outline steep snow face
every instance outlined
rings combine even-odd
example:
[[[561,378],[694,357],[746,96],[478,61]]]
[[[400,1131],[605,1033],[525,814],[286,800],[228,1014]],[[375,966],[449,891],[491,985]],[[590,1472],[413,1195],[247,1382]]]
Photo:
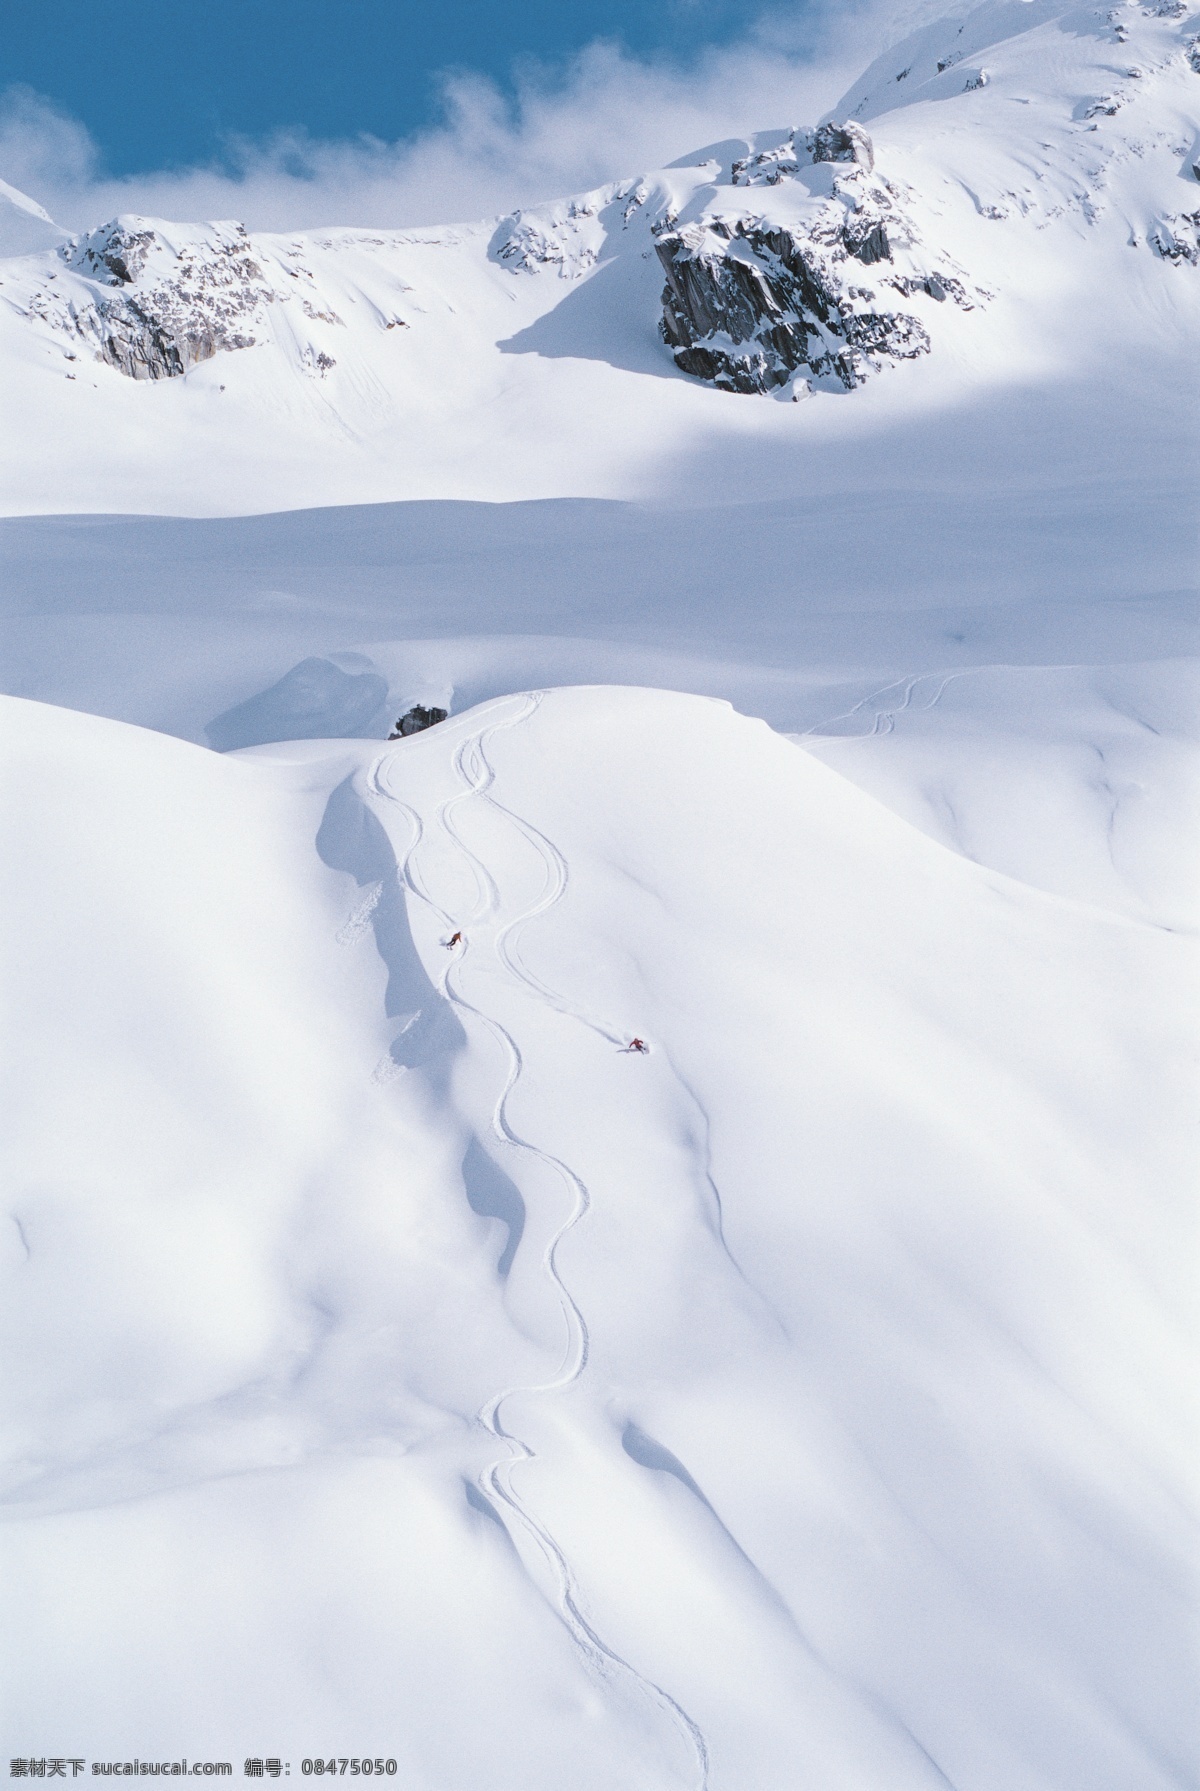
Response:
[[[0,352],[26,427],[5,451],[4,500],[9,510],[43,508],[52,467],[57,508],[237,510],[415,496],[634,495],[669,480],[699,437],[826,452],[849,432],[960,402],[995,386],[1017,389],[1116,368],[1142,387],[1198,333],[1200,51],[1194,20],[1169,5],[1097,8],[990,0],[967,18],[933,25],[882,56],[818,126],[786,126],[696,152],[676,165],[485,225],[415,232],[326,231],[288,237],[121,218],[53,254],[19,238],[0,264]],[[728,405],[729,391],[813,400],[793,408]]]
[[[861,121],[886,120],[897,146],[921,139],[929,163],[947,165],[970,116],[988,144],[960,170],[981,216],[1002,224],[1019,215],[1047,227],[1072,215],[1089,227],[1124,227],[1128,244],[1162,255],[1173,223],[1188,231],[1200,206],[1198,151],[1196,79],[1200,74],[1196,23],[1180,0],[1146,0],[1146,4],[1065,8],[1035,0],[1026,6],[983,6],[954,28],[944,23],[928,27],[878,59],[839,103],[839,114]],[[1023,124],[1003,128],[1019,106]],[[1014,34],[1014,15],[1028,25]]]
[[[223,1751],[390,1754],[403,1785],[727,1791],[808,1781],[861,1791],[1059,1787],[1070,1775],[1106,1791],[1165,1791],[1187,1781],[1194,1733],[1189,1646],[1177,1590],[1189,1546],[1189,1207],[1194,1167],[1183,1066],[1195,999],[1194,939],[1030,890],[945,850],[762,725],[692,696],[594,689],[504,698],[403,741],[268,747],[232,758],[36,704],[4,703],[8,1088],[1,1319],[7,1334],[5,1587],[23,1622],[4,1627],[4,1737],[42,1733],[67,1708],[97,1754],[170,1749],[183,1733],[220,1736]]]

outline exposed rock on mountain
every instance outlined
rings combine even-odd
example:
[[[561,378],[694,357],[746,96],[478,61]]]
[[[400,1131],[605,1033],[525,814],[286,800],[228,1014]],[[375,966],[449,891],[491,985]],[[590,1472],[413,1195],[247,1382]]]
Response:
[[[512,272],[532,273],[551,268],[565,279],[575,278],[595,267],[604,245],[605,231],[599,215],[612,194],[608,188],[568,201],[539,207],[536,213],[515,212],[499,222],[489,246],[489,255]]]
[[[655,170],[621,170],[604,186],[481,222],[398,230],[332,229],[250,235],[234,224],[175,224],[131,215],[70,241],[33,200],[0,185],[0,367],[27,426],[2,445],[4,502],[39,505],[52,467],[58,501],[81,508],[108,501],[119,476],[126,508],[214,501],[260,505],[454,493],[506,497],[595,488],[631,490],[694,405],[715,418],[708,396],[682,384],[817,400],[796,430],[823,429],[847,391],[890,367],[896,404],[1013,385],[1039,366],[1097,363],[1161,336],[1167,315],[1188,331],[1200,299],[1200,82],[1196,11],[1182,0],[1124,0],[1091,10],[1060,0],[988,0],[891,43],[813,126],[722,138]],[[154,428],[124,428],[131,379]],[[492,414],[514,453],[497,454],[481,416]]]
[[[447,719],[448,711],[439,707],[427,707],[418,704],[413,706],[398,719],[393,730],[388,736],[389,740],[405,738],[436,725]]]
[[[661,331],[682,371],[737,392],[760,393],[786,385],[801,370],[812,380],[850,390],[885,362],[911,359],[929,351],[929,333],[914,315],[882,308],[877,291],[855,282],[858,268],[879,267],[881,284],[907,297],[918,291],[971,309],[973,301],[946,257],[922,258],[916,226],[905,211],[901,189],[874,171],[874,153],[868,134],[852,122],[791,133],[785,140],[732,163],[734,187],[793,186],[788,223],[715,205],[697,222],[658,234],[655,246],[666,276]],[[824,164],[852,164],[843,174]]]
[[[173,229],[174,243],[152,222],[126,215],[64,245],[60,253],[70,269],[85,278],[91,291],[83,294],[41,292],[30,305],[30,312],[87,343],[100,357],[133,379],[158,379],[177,376],[221,350],[251,347],[257,339],[252,330],[274,295],[250,249],[248,234],[240,224],[222,224],[181,233]]]
[[[1192,213],[1174,214],[1161,218],[1150,239],[1155,249],[1164,259],[1196,265],[1200,262],[1200,209]]]
[[[775,185],[786,176],[796,174],[802,165],[826,162],[852,162],[871,170],[874,166],[874,152],[870,137],[860,126],[851,121],[843,125],[827,123],[815,130],[791,132],[783,143],[732,162],[731,183],[736,186]]]
[[[862,128],[852,121],[842,124],[827,122],[810,134],[807,139],[812,162],[854,162],[870,170],[874,168],[874,151],[870,138]]]

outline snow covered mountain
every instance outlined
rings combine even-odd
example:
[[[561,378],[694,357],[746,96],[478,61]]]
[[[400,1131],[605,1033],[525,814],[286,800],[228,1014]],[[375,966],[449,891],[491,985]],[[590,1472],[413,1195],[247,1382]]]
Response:
[[[223,511],[370,498],[631,495],[683,435],[758,432],[778,442],[836,432],[845,393],[887,369],[873,413],[960,402],[974,390],[1135,359],[1148,337],[1197,327],[1199,33],[1181,0],[1103,8],[992,0],[965,18],[928,27],[881,58],[816,127],[777,129],[700,150],[669,167],[492,223],[407,233],[337,229],[299,236],[247,235],[238,224],[184,225],[126,216],[34,255],[19,230],[0,274],[0,355],[23,426],[2,469],[9,509],[53,507]],[[703,386],[823,400],[795,418],[732,416]],[[32,226],[35,206],[9,196],[7,215]],[[614,408],[640,426],[614,433]]]
[[[674,166],[476,227],[274,235],[126,216],[71,237],[21,194],[0,188],[0,671],[0,977],[5,1125],[0,1129],[0,1560],[0,1742],[12,1757],[168,1758],[392,1761],[404,1791],[772,1791],[809,1784],[846,1791],[1181,1791],[1200,1782],[1193,1665],[1197,1515],[1194,1075],[1200,918],[1196,532],[1200,19],[1175,0],[1097,8],[994,0],[891,46],[825,116],[704,148]],[[414,703],[451,711],[426,732],[387,738]]]

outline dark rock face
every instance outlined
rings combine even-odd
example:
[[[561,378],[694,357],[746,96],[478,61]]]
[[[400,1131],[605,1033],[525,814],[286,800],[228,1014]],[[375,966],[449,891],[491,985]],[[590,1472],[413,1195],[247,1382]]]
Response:
[[[443,708],[415,705],[399,718],[392,733],[388,735],[389,740],[404,738],[438,724],[446,719],[448,712]]]
[[[78,334],[94,346],[97,356],[130,378],[146,380],[180,377],[191,367],[214,356],[220,347],[236,348],[252,346],[255,338],[216,332],[202,325],[184,326],[166,323],[132,299],[119,307],[101,301],[93,311],[80,313]]]
[[[792,133],[786,141],[733,164],[734,186],[767,187],[801,178],[803,170],[823,162],[848,163],[847,172],[809,180],[805,222],[777,223],[738,204],[742,215],[711,213],[699,222],[658,231],[655,247],[666,278],[660,331],[681,371],[731,391],[760,394],[787,385],[796,373],[849,391],[885,364],[914,358],[929,351],[929,337],[918,317],[880,305],[878,293],[856,283],[859,268],[876,270],[880,284],[905,297],[915,293],[972,308],[964,282],[948,271],[933,270],[917,256],[917,232],[904,210],[901,191],[875,172],[871,139],[853,122]]]
[[[874,166],[874,152],[870,138],[862,128],[851,120],[841,125],[830,122],[819,127],[811,135],[811,158],[814,163],[827,162],[852,162],[865,167],[869,172]]]
[[[681,370],[738,393],[761,393],[786,384],[800,368],[832,378],[847,391],[862,383],[877,358],[910,359],[929,351],[929,338],[921,323],[909,314],[858,309],[830,269],[802,237],[782,228],[770,229],[739,221],[722,244],[719,231],[670,233],[655,245],[668,282],[663,295],[662,334]],[[887,238],[876,226],[860,245],[870,250],[863,260],[887,260]]]
[[[893,259],[885,223],[880,219],[858,234],[848,227],[843,234],[847,251],[864,265]]]

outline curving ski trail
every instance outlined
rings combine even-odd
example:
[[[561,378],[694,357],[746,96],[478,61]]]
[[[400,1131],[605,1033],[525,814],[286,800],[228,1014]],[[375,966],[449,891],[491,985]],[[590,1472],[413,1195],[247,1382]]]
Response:
[[[992,667],[973,667],[946,672],[928,672],[897,679],[869,693],[849,708],[800,731],[792,738],[857,739],[885,736],[895,731],[896,717],[911,709],[921,713],[929,712],[937,706],[950,683]],[[870,709],[872,725],[862,733],[842,736],[828,735],[825,731],[840,722],[852,720]],[[913,704],[917,687],[936,678],[941,679],[929,700]],[[892,707],[871,707],[894,691],[901,694]]]
[[[565,896],[569,879],[568,863],[555,844],[534,824],[505,806],[492,793],[495,774],[486,752],[486,741],[498,726],[472,737],[459,748],[454,761],[464,779],[470,778],[473,793],[512,823],[547,865],[547,887],[540,900],[500,929],[495,938],[495,950],[507,970],[556,1011],[588,1027],[609,1043],[627,1050],[625,1035],[612,1024],[579,1008],[542,980],[520,957],[516,944],[529,923],[545,914]],[[716,1240],[736,1274],[768,1311],[774,1324],[786,1335],[786,1330],[773,1307],[747,1277],[725,1237],[723,1201],[713,1171],[709,1116],[694,1088],[668,1053],[670,1069],[698,1116],[704,1136],[703,1178],[713,1202]],[[540,705],[542,693],[532,694],[527,708],[509,726],[527,718]],[[486,870],[454,832],[457,842],[477,866],[477,875],[487,876]],[[443,812],[457,806],[461,798],[455,797]]]
[[[486,752],[486,741],[503,726],[513,726],[530,716],[540,705],[543,693],[533,693],[525,710],[511,722],[499,724],[462,743],[455,756],[455,766],[470,788],[445,806],[443,817],[448,832],[476,868],[476,875],[491,879],[485,868],[462,840],[448,817],[464,798],[476,797],[511,824],[541,859],[546,869],[546,889],[536,903],[499,929],[494,942],[497,955],[509,973],[562,1015],[583,1024],[613,1046],[625,1048],[625,1034],[611,1022],[589,1013],[573,1004],[531,970],[518,951],[520,936],[532,921],[543,916],[565,896],[569,881],[567,861],[554,843],[531,822],[500,802],[492,792],[496,775]]]
[[[588,1362],[590,1339],[586,1320],[558,1267],[559,1246],[590,1210],[591,1196],[585,1181],[569,1164],[517,1132],[508,1115],[508,1103],[525,1066],[520,1047],[507,1027],[473,1003],[461,989],[461,972],[472,948],[468,937],[461,953],[448,961],[436,984],[448,1001],[480,1022],[507,1055],[506,1076],[491,1113],[491,1132],[501,1145],[529,1155],[559,1176],[570,1199],[569,1210],[544,1247],[543,1266],[558,1298],[567,1333],[560,1369],[547,1381],[503,1387],[477,1412],[477,1422],[505,1448],[505,1454],[482,1471],[478,1483],[509,1511],[540,1554],[556,1584],[560,1615],[578,1647],[601,1677],[621,1673],[672,1720],[696,1758],[698,1791],[708,1791],[710,1759],[703,1731],[676,1699],[604,1640],[581,1608],[578,1583],[564,1552],[548,1528],[538,1520],[514,1486],[515,1470],[536,1458],[534,1450],[505,1426],[501,1412],[509,1399],[561,1392],[579,1380]],[[557,1011],[578,1020],[615,1045],[625,1042],[615,1030],[570,1006],[522,964],[514,943],[525,926],[561,901],[570,879],[565,858],[547,837],[490,795],[495,775],[485,747],[493,734],[518,725],[537,711],[544,693],[531,693],[520,710],[466,738],[454,752],[453,765],[464,786],[439,807],[438,823],[470,865],[479,891],[476,906],[466,919],[448,913],[423,883],[415,859],[426,832],[419,813],[393,791],[385,773],[394,753],[377,758],[366,777],[370,791],[404,813],[411,836],[398,870],[399,881],[453,932],[468,927],[501,908],[500,891],[489,869],[466,844],[452,819],[460,806],[479,798],[508,820],[543,859],[547,884],[535,904],[497,930],[493,941],[496,957],[512,977]]]
[[[627,1049],[625,1035],[612,1024],[577,1007],[533,972],[520,956],[516,944],[528,924],[548,912],[565,896],[569,880],[568,862],[555,844],[534,824],[499,801],[492,792],[496,775],[487,754],[486,742],[495,733],[529,718],[541,703],[543,693],[531,693],[526,708],[515,717],[468,738],[455,752],[455,768],[470,787],[442,806],[441,817],[452,837],[473,865],[477,879],[495,889],[489,872],[449,822],[449,817],[472,793],[509,821],[542,859],[547,869],[546,888],[537,902],[498,930],[493,943],[498,956],[511,975],[559,1013],[582,1024],[619,1049]],[[773,1324],[786,1335],[786,1330],[773,1306],[747,1276],[725,1236],[723,1201],[713,1171],[709,1116],[694,1088],[668,1052],[670,1070],[698,1116],[704,1137],[702,1176],[713,1203],[716,1240],[737,1276],[767,1311]]]

